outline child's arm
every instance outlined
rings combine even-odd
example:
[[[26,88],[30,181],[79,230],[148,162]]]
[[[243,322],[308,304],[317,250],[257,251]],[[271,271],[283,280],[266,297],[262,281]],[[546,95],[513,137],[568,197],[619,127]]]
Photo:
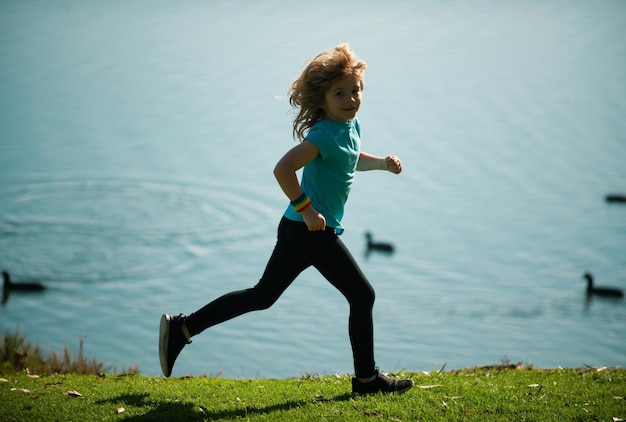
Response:
[[[397,157],[392,155],[385,157],[379,157],[364,152],[360,152],[359,159],[356,170],[360,171],[377,170],[386,170],[398,175],[402,170],[402,165],[401,160]]]
[[[274,174],[281,188],[291,202],[303,194],[296,173],[296,171],[303,167],[319,155],[317,147],[310,141],[305,140],[290,150],[279,160],[274,169]],[[305,208],[301,213],[309,231],[324,230],[326,225],[325,219],[323,215],[316,211],[313,205]]]

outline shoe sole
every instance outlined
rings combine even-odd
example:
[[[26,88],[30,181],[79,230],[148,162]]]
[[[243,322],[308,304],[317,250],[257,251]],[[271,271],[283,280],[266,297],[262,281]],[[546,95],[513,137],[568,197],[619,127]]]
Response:
[[[167,377],[171,376],[171,371],[168,370],[168,364],[167,360],[168,350],[168,346],[170,331],[170,323],[171,317],[167,314],[163,314],[161,318],[160,324],[159,343],[159,353],[160,363],[163,374]]]

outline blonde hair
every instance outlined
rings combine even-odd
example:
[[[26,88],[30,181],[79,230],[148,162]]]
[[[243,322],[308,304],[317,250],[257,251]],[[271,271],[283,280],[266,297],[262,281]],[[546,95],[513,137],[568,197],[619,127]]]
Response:
[[[364,89],[363,74],[367,66],[364,61],[357,59],[356,55],[352,52],[347,44],[341,44],[330,50],[321,53],[312,59],[297,79],[293,82],[289,91],[289,101],[292,106],[300,109],[293,123],[293,139],[303,140],[307,130],[324,118],[324,112],[321,107],[326,94],[336,79],[347,76],[356,76],[360,82],[361,88]]]

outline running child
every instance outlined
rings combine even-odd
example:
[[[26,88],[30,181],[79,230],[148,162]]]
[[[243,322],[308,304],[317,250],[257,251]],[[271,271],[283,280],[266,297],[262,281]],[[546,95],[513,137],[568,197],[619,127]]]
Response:
[[[315,56],[292,84],[289,93],[290,104],[299,110],[293,124],[293,134],[300,142],[283,156],[275,166],[274,174],[280,187],[290,202],[278,225],[277,242],[259,282],[253,288],[227,293],[187,316],[181,314],[177,316],[163,315],[160,324],[159,348],[161,368],[165,376],[170,376],[176,359],[185,345],[191,343],[192,337],[211,327],[251,311],[269,309],[304,269],[312,266],[346,297],[350,310],[348,328],[354,363],[355,376],[352,380],[352,392],[356,395],[378,393],[403,393],[413,386],[413,380],[398,380],[380,373],[375,365],[372,312],[375,296],[373,288],[339,237],[344,230],[341,221],[356,171],[385,170],[397,174],[402,171],[401,160],[392,155],[381,157],[362,152],[360,148],[361,127],[357,116],[361,103],[366,63],[358,59],[345,43]],[[303,167],[301,182],[296,172]]]

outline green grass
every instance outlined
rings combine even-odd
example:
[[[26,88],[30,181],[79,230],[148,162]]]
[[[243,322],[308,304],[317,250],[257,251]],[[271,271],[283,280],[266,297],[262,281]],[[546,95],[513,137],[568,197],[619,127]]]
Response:
[[[141,376],[135,366],[122,375],[105,374],[103,363],[83,357],[81,342],[78,354],[72,358],[66,347],[61,355],[54,353],[43,353],[17,331],[0,336],[0,421],[218,421],[509,421],[626,421],[626,368],[547,369],[526,368],[508,364],[446,372],[442,369],[428,373],[407,373],[394,375],[412,378],[417,386],[403,395],[352,397],[350,376],[305,376],[295,379],[224,379],[216,377],[193,377],[171,378]]]
[[[0,421],[116,421],[126,420],[171,421],[261,420],[270,421],[557,421],[612,421],[626,419],[626,370],[622,369],[506,369],[502,370],[474,368],[461,371],[405,374],[415,380],[416,387],[403,395],[351,397],[349,376],[304,377],[299,379],[242,379],[238,380],[200,377],[189,377],[170,379],[137,375],[55,375],[36,377],[23,373],[4,375],[0,387]]]
[[[40,374],[61,374],[65,373],[80,374],[97,374],[109,372],[117,373],[117,367],[108,367],[94,358],[86,358],[83,352],[84,340],[80,338],[78,353],[73,357],[68,348],[64,347],[61,353],[42,351],[40,347],[29,342],[19,331],[19,325],[14,332],[7,331],[0,339],[0,373],[7,373],[21,371],[29,371]],[[138,367],[130,366],[122,373],[139,373]]]

